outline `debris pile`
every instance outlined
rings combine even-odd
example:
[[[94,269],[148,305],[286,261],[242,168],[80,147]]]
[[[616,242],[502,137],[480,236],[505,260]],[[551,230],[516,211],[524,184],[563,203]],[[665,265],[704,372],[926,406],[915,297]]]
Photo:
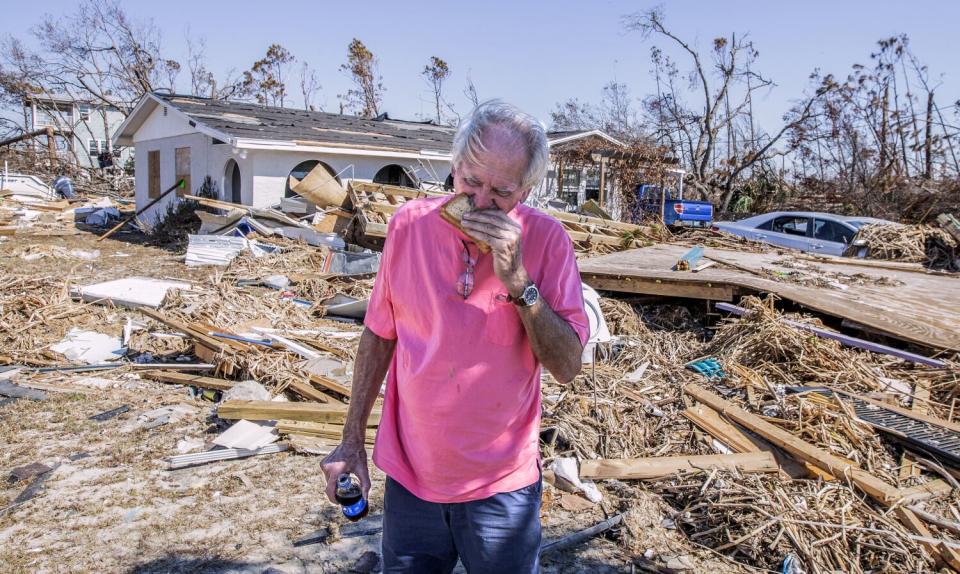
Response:
[[[945,229],[931,225],[919,224],[911,225],[878,223],[865,225],[856,234],[851,244],[853,249],[860,249],[857,246],[860,241],[866,242],[866,258],[894,261],[921,263],[932,269],[943,269],[949,271],[960,271],[960,241]]]
[[[544,564],[549,568],[575,567],[586,546],[616,569],[647,571],[925,572],[943,564],[960,572],[957,492],[960,469],[960,425],[954,422],[960,370],[956,349],[907,344],[895,334],[863,340],[836,330],[838,318],[790,311],[814,306],[755,295],[771,284],[811,290],[824,299],[857,287],[872,295],[904,287],[904,277],[838,271],[760,244],[705,230],[674,235],[661,226],[639,227],[581,214],[558,214],[582,258],[632,248],[658,269],[646,292],[633,279],[584,273],[586,298],[598,311],[581,374],[569,385],[542,374],[541,450],[544,472]],[[201,555],[222,548],[243,557],[234,533],[262,537],[276,556],[331,556],[348,537],[374,544],[381,527],[374,512],[357,530],[346,527],[319,498],[318,458],[338,444],[351,396],[353,364],[389,218],[404,201],[434,193],[352,181],[333,203],[284,200],[279,209],[256,209],[207,198],[180,199],[181,218],[148,246],[142,232],[123,229],[131,213],[102,227],[129,241],[100,241],[84,227],[68,242],[54,236],[0,242],[0,397],[0,429],[15,442],[3,462],[18,477],[0,495],[0,530],[5,540],[43,539],[46,515],[86,520],[83,477],[116,474],[123,484],[150,484],[129,508],[113,509],[125,529],[150,519],[151,540],[129,545],[132,552],[165,552],[171,541]],[[743,272],[763,288],[727,290],[710,273]],[[55,559],[0,550],[0,560],[52,568]],[[191,526],[191,542],[178,539],[169,515]],[[383,402],[377,402],[365,440],[373,444]],[[381,508],[382,475],[374,477],[371,507]],[[75,460],[77,444],[58,446],[77,434],[89,442]],[[77,529],[55,543],[82,545]],[[748,266],[765,257],[779,258],[765,267]],[[50,221],[50,230],[75,223]],[[312,190],[306,178],[292,187]]]

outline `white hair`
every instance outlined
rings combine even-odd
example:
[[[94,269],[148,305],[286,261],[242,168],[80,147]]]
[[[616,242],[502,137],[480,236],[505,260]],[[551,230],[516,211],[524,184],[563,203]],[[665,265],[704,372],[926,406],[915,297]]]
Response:
[[[453,141],[452,157],[455,167],[464,160],[480,165],[478,154],[486,152],[482,139],[486,128],[493,126],[503,127],[513,133],[527,154],[527,166],[520,184],[522,189],[532,188],[542,180],[547,170],[549,159],[549,154],[545,126],[535,118],[516,107],[500,100],[490,100],[480,104],[461,122]]]

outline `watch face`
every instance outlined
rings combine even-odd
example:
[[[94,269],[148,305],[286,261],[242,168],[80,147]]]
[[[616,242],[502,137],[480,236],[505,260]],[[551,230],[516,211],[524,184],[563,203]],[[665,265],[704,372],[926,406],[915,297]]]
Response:
[[[539,295],[539,291],[535,285],[529,285],[524,291],[521,296],[521,298],[525,306],[530,306],[537,302]]]

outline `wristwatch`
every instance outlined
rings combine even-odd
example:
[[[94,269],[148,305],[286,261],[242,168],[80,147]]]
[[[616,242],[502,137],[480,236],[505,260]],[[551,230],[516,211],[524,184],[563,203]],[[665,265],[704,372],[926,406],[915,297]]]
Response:
[[[515,304],[517,307],[524,308],[533,306],[539,300],[540,294],[538,288],[531,280],[518,297],[508,296],[508,300]]]

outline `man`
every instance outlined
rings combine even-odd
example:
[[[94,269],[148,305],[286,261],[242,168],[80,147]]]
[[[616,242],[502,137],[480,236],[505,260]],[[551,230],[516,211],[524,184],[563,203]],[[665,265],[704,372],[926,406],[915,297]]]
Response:
[[[336,476],[350,471],[358,476],[366,496],[370,485],[364,441],[364,428],[385,375],[390,371],[372,460],[386,473],[382,548],[384,572],[451,572],[459,557],[469,572],[537,572],[539,568],[541,476],[539,463],[540,365],[561,382],[569,382],[578,374],[589,327],[571,241],[558,221],[522,203],[545,174],[549,156],[543,125],[509,104],[493,101],[479,105],[461,125],[453,142],[454,191],[472,196],[474,208],[463,216],[464,233],[440,218],[440,209],[449,197],[430,198],[408,202],[391,219],[381,265],[368,308],[355,366],[351,400],[341,443],[323,462],[328,498],[334,500]],[[488,244],[492,251],[482,254],[474,240]]]

